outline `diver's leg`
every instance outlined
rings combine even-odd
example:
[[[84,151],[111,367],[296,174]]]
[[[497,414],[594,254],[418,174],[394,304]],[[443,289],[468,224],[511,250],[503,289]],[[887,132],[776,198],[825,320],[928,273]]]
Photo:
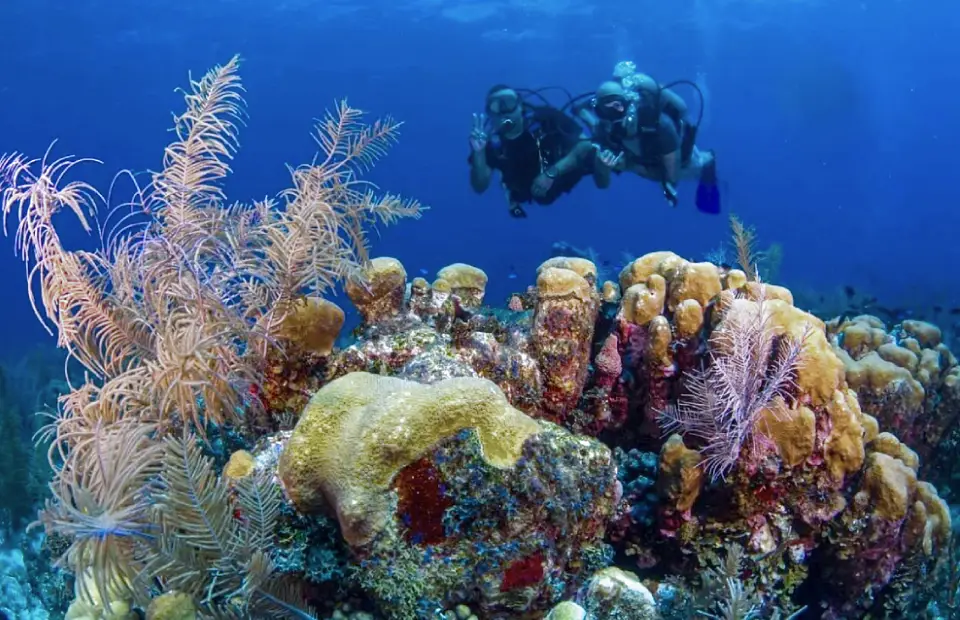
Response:
[[[715,157],[713,151],[707,151],[701,150],[695,145],[689,161],[681,170],[680,175],[681,180],[699,180],[702,172],[704,168],[714,163]]]
[[[716,165],[716,159],[713,151],[696,151],[691,159],[691,164],[695,163],[698,170],[697,178],[698,182],[695,199],[696,206],[699,211],[710,214],[718,214],[721,210],[721,200]]]

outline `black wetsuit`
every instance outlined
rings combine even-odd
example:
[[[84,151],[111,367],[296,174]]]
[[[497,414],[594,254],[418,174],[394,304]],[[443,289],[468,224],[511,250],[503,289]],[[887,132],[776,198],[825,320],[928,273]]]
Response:
[[[543,197],[534,197],[531,190],[533,182],[542,171],[555,164],[572,150],[581,140],[582,127],[574,120],[556,108],[528,106],[524,119],[525,127],[523,133],[511,140],[501,138],[487,142],[485,154],[487,164],[491,169],[500,171],[503,185],[508,193],[511,205],[535,202],[542,205],[552,204],[560,195],[570,192],[584,176],[591,173],[591,166],[581,165],[563,175],[559,175]]]
[[[676,121],[665,112],[661,112],[658,118],[655,111],[645,110],[639,111],[648,115],[639,127],[636,137],[640,148],[640,153],[634,153],[624,146],[625,136],[621,125],[605,126],[599,127],[595,139],[599,145],[616,153],[625,151],[630,153],[629,157],[645,167],[654,170],[661,170],[664,156],[675,151],[681,147],[680,127]]]

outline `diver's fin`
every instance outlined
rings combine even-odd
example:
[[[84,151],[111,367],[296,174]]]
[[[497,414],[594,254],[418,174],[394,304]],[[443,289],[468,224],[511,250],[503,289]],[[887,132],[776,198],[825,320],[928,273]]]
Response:
[[[697,188],[695,204],[698,210],[705,213],[712,214],[718,214],[721,212],[719,188],[715,185],[709,185],[701,183]]]
[[[720,195],[716,170],[716,163],[714,158],[702,168],[696,194],[695,204],[699,211],[710,214],[719,214],[721,210]]]

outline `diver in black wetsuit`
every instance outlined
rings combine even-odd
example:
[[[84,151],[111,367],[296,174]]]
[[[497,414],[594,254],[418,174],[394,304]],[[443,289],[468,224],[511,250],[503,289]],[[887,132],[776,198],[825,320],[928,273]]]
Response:
[[[699,120],[694,124],[688,120],[686,102],[669,88],[662,86],[645,74],[632,74],[628,87],[622,80],[605,81],[585,106],[577,106],[576,113],[591,129],[598,151],[594,174],[600,187],[608,186],[610,172],[634,172],[640,176],[660,183],[666,200],[674,207],[677,203],[677,183],[684,179],[699,179],[695,203],[698,209],[707,213],[719,213],[720,203],[714,152],[699,150],[695,144]]]
[[[584,133],[579,123],[562,111],[549,105],[534,105],[524,100],[515,89],[498,84],[489,90],[486,99],[485,114],[474,115],[474,126],[470,136],[471,152],[469,157],[471,186],[477,194],[485,192],[489,186],[494,170],[500,171],[502,185],[506,192],[511,216],[521,218],[528,215],[521,205],[534,202],[543,205],[552,204],[560,195],[570,192],[584,176],[595,172],[594,159],[597,150]]]

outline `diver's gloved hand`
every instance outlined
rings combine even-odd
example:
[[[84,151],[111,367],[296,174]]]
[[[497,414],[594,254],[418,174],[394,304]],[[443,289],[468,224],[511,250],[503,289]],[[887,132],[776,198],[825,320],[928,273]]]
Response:
[[[598,145],[594,145],[597,151],[597,158],[603,165],[611,169],[617,169],[617,167],[621,162],[623,158],[623,153],[615,154],[610,150],[603,149]]]
[[[517,203],[511,203],[509,212],[511,217],[520,219],[527,218],[527,214],[525,210]]]
[[[479,152],[485,150],[488,140],[488,134],[486,128],[486,117],[484,113],[476,114],[473,114],[473,128],[470,135],[470,141],[471,147],[474,152]]]
[[[664,181],[662,185],[664,196],[667,201],[671,206],[676,207],[678,203],[678,196],[676,186],[672,183]]]

